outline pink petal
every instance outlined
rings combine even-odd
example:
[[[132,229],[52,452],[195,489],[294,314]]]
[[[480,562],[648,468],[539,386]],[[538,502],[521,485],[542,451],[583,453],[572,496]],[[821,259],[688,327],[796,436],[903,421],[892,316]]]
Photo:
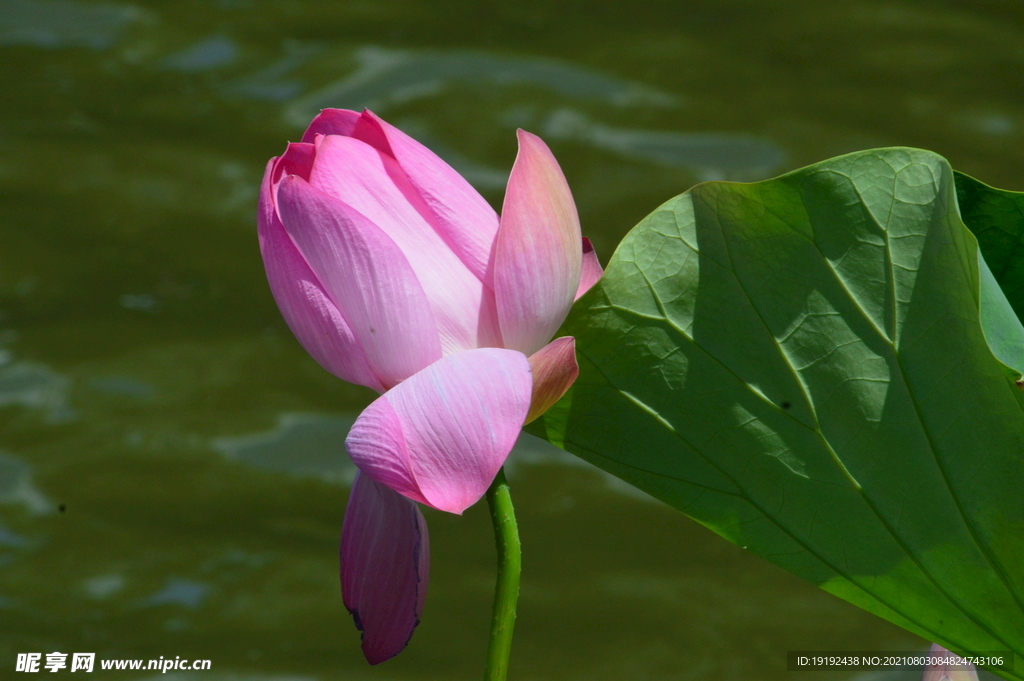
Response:
[[[362,634],[362,650],[369,664],[377,664],[393,657],[404,649],[418,624],[423,609],[429,577],[429,543],[426,523],[417,505],[367,476],[357,475],[349,499],[343,524],[340,553],[342,594],[344,603]]]
[[[305,143],[312,143],[317,135],[338,135],[351,136],[360,117],[359,113],[350,110],[336,109],[324,109],[311,122],[304,134],[301,141]]]
[[[597,257],[591,240],[586,237],[582,237],[582,262],[580,282],[573,300],[577,300],[586,292],[600,279],[603,274],[603,270]]]
[[[279,183],[277,197],[278,211],[285,229],[335,305],[365,352],[370,365],[385,388],[391,387],[441,357],[440,341],[426,295],[401,251],[383,232],[346,204],[317,190],[297,176],[287,176]]]
[[[492,293],[463,263],[432,225],[432,214],[395,159],[354,137],[328,136],[317,139],[317,152],[310,182],[316,188],[339,199],[359,212],[391,238],[405,255],[428,298],[441,340],[442,350],[446,353],[484,346],[500,346],[501,342]]]
[[[530,423],[544,413],[560,399],[574,382],[578,376],[579,371],[575,355],[575,342],[573,337],[567,336],[556,339],[529,357],[533,381],[531,404],[525,422]]]
[[[271,291],[288,326],[307,352],[328,371],[342,379],[383,392],[384,388],[370,367],[365,353],[343,317],[324,290],[322,285],[299,252],[281,224],[274,205],[271,177],[280,164],[273,158],[268,164],[260,194],[258,217],[259,242]]]
[[[421,197],[433,220],[433,224],[446,243],[477,278],[489,284],[488,266],[491,258],[493,245],[498,229],[498,217],[494,210],[480,194],[460,175],[444,161],[426,147],[401,131],[385,122],[367,110],[363,115],[366,126],[361,125],[356,135],[395,158],[417,194]],[[380,139],[362,131],[371,129],[371,125],[378,127],[387,147],[378,146]]]
[[[487,347],[449,355],[406,380],[372,403],[356,421],[346,441],[348,452],[358,467],[368,475],[406,495],[441,510],[460,514],[483,495],[515,443],[529,408],[532,386],[529,362],[520,352]]]
[[[351,458],[361,470],[378,482],[411,499],[429,505],[419,486],[405,434],[405,424],[390,402],[382,396],[369,405],[358,417],[346,438],[345,446]],[[405,385],[411,378],[399,385]]]
[[[520,129],[518,155],[509,178],[496,245],[494,264],[494,288],[501,331],[505,347],[531,354],[541,348],[554,334],[568,313],[580,282],[582,256],[580,227],[576,210],[567,182],[551,152],[541,139]]]
[[[929,665],[924,669],[922,681],[979,681],[974,664],[968,664],[962,666],[946,664]],[[954,654],[938,644],[933,643],[929,652],[930,657],[945,658],[955,657]]]
[[[273,169],[267,173],[271,185],[275,186],[284,175],[297,175],[308,181],[315,157],[314,144],[289,143],[284,154],[274,161]]]

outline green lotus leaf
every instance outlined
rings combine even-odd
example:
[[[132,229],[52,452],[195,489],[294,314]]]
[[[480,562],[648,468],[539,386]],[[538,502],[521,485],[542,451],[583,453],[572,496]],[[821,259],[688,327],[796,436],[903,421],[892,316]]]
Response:
[[[957,196],[962,219],[978,240],[982,254],[992,269],[995,278],[1002,287],[1018,317],[1024,316],[1024,193],[996,189],[959,172],[954,172]]]
[[[665,203],[630,232],[614,254],[601,281],[576,304],[561,332],[575,336],[581,376],[564,398],[528,430],[607,470],[694,518],[715,532],[846,600],[957,652],[1011,651],[1015,667],[989,668],[1006,678],[1024,679],[1024,394],[1017,384],[1024,361],[1024,332],[959,214],[952,170],[946,160],[930,152],[895,147],[844,155],[761,183],[704,183]]]

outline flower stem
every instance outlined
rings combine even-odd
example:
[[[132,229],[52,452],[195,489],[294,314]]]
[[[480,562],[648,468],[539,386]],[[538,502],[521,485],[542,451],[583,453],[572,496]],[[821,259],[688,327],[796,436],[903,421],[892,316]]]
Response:
[[[497,573],[492,622],[484,681],[505,681],[507,672],[516,614],[516,608],[519,591],[521,567],[521,546],[508,483],[501,468],[486,494],[494,528],[497,553]]]

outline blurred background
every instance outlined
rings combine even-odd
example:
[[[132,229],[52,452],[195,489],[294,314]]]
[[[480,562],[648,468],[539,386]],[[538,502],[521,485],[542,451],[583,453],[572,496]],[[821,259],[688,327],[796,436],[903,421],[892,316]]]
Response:
[[[255,233],[255,202],[264,165],[324,107],[369,108],[435,149],[499,208],[519,126],[543,136],[561,162],[576,198],[584,228],[605,262],[622,236],[656,206],[702,180],[758,180],[844,152],[893,144],[928,148],[946,156],[956,168],[998,187],[1024,190],[1024,9],[1018,2],[649,0],[632,4],[561,0],[494,2],[255,0],[164,1],[0,0],[0,669],[13,671],[17,652],[95,652],[101,658],[208,658],[211,672],[165,674],[166,679],[418,681],[477,679],[482,674],[494,573],[494,547],[485,504],[459,517],[429,511],[433,575],[422,624],[404,654],[378,668],[367,667],[338,591],[337,542],[353,469],[342,444],[354,416],[376,395],[332,378],[305,354],[284,325],[266,286]],[[869,615],[721,539],[682,515],[545,443],[524,436],[509,463],[526,561],[511,680],[783,679],[787,650],[918,650],[928,643]],[[858,672],[798,673],[806,681],[857,678]],[[124,671],[105,674],[124,679],[154,677]]]

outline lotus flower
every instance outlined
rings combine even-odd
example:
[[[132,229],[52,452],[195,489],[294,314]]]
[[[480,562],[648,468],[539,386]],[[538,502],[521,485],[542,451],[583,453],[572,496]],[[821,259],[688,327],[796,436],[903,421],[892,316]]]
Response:
[[[316,116],[301,140],[268,163],[260,194],[259,241],[272,293],[289,327],[310,355],[332,374],[382,393],[358,418],[345,443],[360,471],[350,496],[342,532],[341,575],[344,602],[362,633],[364,655],[374,665],[402,651],[419,620],[428,578],[429,549],[426,525],[417,503],[458,514],[481,498],[504,462],[524,422],[540,415],[563,395],[578,374],[572,337],[550,340],[573,304],[603,273],[589,241],[582,239],[574,201],[556,160],[540,138],[519,130],[519,151],[508,182],[501,218],[461,176],[426,148],[371,113],[329,109]]]

